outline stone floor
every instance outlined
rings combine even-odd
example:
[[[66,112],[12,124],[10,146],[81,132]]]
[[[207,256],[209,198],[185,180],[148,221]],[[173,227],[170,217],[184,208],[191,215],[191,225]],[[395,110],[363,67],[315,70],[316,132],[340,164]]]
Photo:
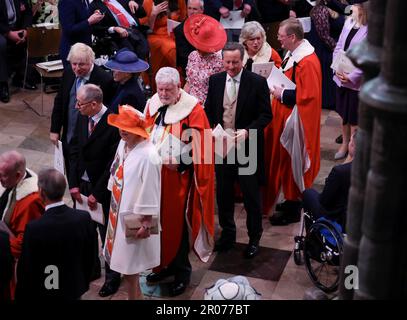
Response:
[[[194,255],[190,256],[193,267],[192,280],[187,292],[175,299],[202,299],[206,288],[215,283],[217,279],[231,277],[238,274],[245,275],[256,290],[262,294],[262,299],[303,299],[305,291],[313,286],[307,274],[304,266],[298,266],[293,262],[292,253],[294,242],[293,237],[298,233],[299,223],[281,227],[272,227],[265,216],[263,222],[264,232],[260,243],[261,249],[260,254],[250,261],[244,260],[241,256],[244,245],[248,241],[245,224],[245,212],[242,204],[236,204],[236,216],[238,231],[237,238],[238,244],[234,250],[226,254],[219,255],[214,254],[207,263],[200,262]],[[54,94],[44,94],[44,104],[42,108],[40,91],[24,91],[11,88],[12,99],[8,104],[0,103],[0,153],[8,150],[15,149],[25,155],[27,159],[28,166],[35,171],[45,166],[53,166],[53,147],[49,141],[48,137]],[[315,183],[316,188],[320,189],[324,183],[325,178],[335,163],[332,159],[338,146],[334,142],[340,131],[340,119],[335,112],[324,110],[321,119],[321,169]],[[147,286],[144,274],[141,278],[142,288],[146,299],[169,299],[166,295],[166,284]],[[91,283],[90,291],[84,295],[82,299],[101,299],[97,293],[103,283],[103,277]],[[126,299],[124,283],[114,296],[107,298],[113,300]],[[219,234],[219,226],[216,233]]]

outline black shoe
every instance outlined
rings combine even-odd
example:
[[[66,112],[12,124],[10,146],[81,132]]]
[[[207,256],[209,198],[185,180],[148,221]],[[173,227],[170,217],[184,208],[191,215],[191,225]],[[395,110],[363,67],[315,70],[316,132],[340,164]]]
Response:
[[[335,139],[335,142],[338,144],[342,144],[343,142],[343,137],[344,136],[340,135]]]
[[[105,282],[99,292],[99,296],[104,297],[106,297],[115,294],[118,290],[120,286],[120,281],[111,281],[109,282]]]
[[[220,239],[215,243],[214,252],[226,252],[233,248],[234,246],[234,242],[226,241]]]
[[[155,282],[159,282],[173,275],[174,274],[167,269],[169,268],[164,268],[166,269],[162,269],[160,272],[156,273],[153,272],[147,275],[146,278],[147,282],[153,283]]]
[[[0,101],[2,101],[4,103],[8,103],[10,100],[9,90],[8,85],[9,84],[5,83],[1,85],[0,92]]]
[[[24,84],[24,89],[31,90],[36,90],[37,88],[37,86],[33,83],[28,82],[30,81],[26,81],[25,86]],[[12,83],[12,85],[16,87],[23,88],[23,81],[17,80],[13,80]]]
[[[283,213],[277,214],[279,213],[275,213],[272,217],[269,218],[270,223],[274,226],[284,226],[293,223],[299,222],[300,220],[300,212],[299,214]]]
[[[186,289],[188,285],[188,283],[184,282],[175,281],[169,284],[169,294],[172,298],[173,297],[180,295],[185,292]]]
[[[244,252],[244,256],[246,259],[250,259],[254,257],[258,253],[259,249],[259,248],[258,244],[249,244],[246,248]]]

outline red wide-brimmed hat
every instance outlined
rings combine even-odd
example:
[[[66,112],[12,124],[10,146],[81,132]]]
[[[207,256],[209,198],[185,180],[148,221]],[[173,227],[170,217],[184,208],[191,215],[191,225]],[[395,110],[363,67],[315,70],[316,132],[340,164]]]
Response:
[[[194,14],[187,19],[184,24],[184,33],[187,40],[197,49],[204,52],[213,53],[218,51],[222,49],[226,43],[227,39],[226,31],[222,25],[218,21],[211,17],[203,14]]]
[[[132,107],[128,105],[119,106],[119,114],[109,114],[107,120],[108,124],[116,127],[123,130],[140,136],[144,138],[148,138],[149,136],[146,130],[146,123],[143,118],[141,113]]]

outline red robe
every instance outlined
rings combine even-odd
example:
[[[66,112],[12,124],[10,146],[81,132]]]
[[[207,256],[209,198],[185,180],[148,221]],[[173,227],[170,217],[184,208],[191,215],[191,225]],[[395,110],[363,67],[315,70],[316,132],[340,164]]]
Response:
[[[193,156],[193,170],[188,170],[182,174],[177,171],[171,170],[162,165],[161,196],[161,213],[160,217],[162,230],[161,235],[161,263],[159,269],[167,266],[175,257],[180,245],[184,223],[184,219],[186,215],[189,234],[190,246],[201,260],[205,262],[208,260],[213,248],[214,226],[214,161],[205,162],[204,141],[204,129],[210,129],[206,115],[198,100],[182,90],[181,98],[177,105],[185,101],[189,102],[188,110],[181,115],[181,120],[175,123],[168,121],[173,106],[169,106],[165,119],[165,123],[173,123],[166,126],[166,130],[179,138],[187,127],[196,129],[200,136],[193,136],[193,154],[199,158],[199,163]],[[157,108],[162,105],[156,94],[148,102],[146,108],[146,119],[150,124],[151,130],[157,113]],[[209,134],[209,139],[205,139],[205,143],[212,142],[212,138]],[[196,152],[200,141],[201,153]],[[213,152],[209,157],[213,158]]]
[[[296,67],[295,75],[296,91],[296,102],[304,130],[306,150],[311,162],[311,166],[305,173],[303,177],[305,188],[310,188],[319,171],[320,165],[320,122],[322,99],[322,77],[320,63],[318,58],[315,53],[311,53],[306,49],[310,50],[308,42],[305,42],[306,52],[302,58],[297,58],[298,63]],[[272,105],[273,121],[265,130],[265,138],[266,150],[265,154],[266,172],[267,179],[263,195],[263,213],[268,214],[277,200],[281,188],[285,199],[295,201],[301,199],[301,193],[293,178],[290,156],[280,143],[280,138],[286,122],[292,111],[292,107],[288,107],[276,99],[272,99]],[[290,79],[292,79],[293,68],[291,64],[287,64],[284,74]]]

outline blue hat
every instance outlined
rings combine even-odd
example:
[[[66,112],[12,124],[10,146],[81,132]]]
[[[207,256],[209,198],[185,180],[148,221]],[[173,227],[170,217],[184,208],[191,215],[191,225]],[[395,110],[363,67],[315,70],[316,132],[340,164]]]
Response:
[[[146,71],[149,67],[148,63],[138,58],[136,54],[128,49],[124,48],[117,52],[115,56],[107,62],[106,61],[105,67],[115,71],[118,71],[130,73],[134,73]]]

